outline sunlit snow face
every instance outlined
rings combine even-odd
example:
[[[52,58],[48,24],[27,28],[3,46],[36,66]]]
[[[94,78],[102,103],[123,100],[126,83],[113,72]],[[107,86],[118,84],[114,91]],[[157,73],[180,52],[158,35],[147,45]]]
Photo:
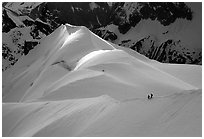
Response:
[[[111,51],[112,50],[97,50],[99,51],[94,51],[83,57],[78,63],[74,70],[78,69],[79,67],[94,57],[101,54]]]

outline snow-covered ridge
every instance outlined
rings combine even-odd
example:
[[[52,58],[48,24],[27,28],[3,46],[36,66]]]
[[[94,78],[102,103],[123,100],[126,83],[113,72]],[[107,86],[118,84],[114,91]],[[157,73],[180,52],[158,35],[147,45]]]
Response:
[[[91,2],[83,3],[72,3],[66,2],[55,3],[49,2],[41,3],[29,2],[31,3],[21,2],[8,2],[10,3],[5,2],[2,4],[3,8],[3,24],[2,33],[3,39],[3,66],[2,70],[4,71],[11,67],[15,64],[18,59],[23,55],[27,55],[28,52],[39,43],[41,38],[43,38],[59,27],[62,23],[66,22],[77,25],[83,25],[87,27],[104,39],[108,40],[122,46],[130,48],[152,59],[165,63],[179,63],[198,64],[202,64],[202,59],[201,48],[202,44],[201,37],[202,36],[201,27],[202,3],[163,3],[165,6],[161,6],[162,3],[138,3],[134,2],[120,3],[89,3]],[[146,13],[153,13],[151,12],[141,12],[149,9],[151,6],[155,12],[158,8],[162,11],[171,11],[171,13],[161,12],[161,14],[153,14],[156,19],[148,18],[144,18]],[[182,9],[177,7],[184,6],[184,9],[179,12],[174,12],[175,8]],[[160,23],[165,21],[169,20],[167,27]],[[186,20],[187,17],[192,17],[192,20]],[[182,18],[176,18],[179,14]],[[25,30],[29,33],[24,34]],[[192,9],[193,15],[190,14]],[[163,18],[165,20],[158,20]],[[172,16],[169,19],[168,16]]]
[[[3,136],[145,136],[144,132],[138,132],[144,129],[150,129],[146,136],[201,136],[201,123],[200,125],[201,116],[200,112],[201,104],[201,66],[183,65],[185,66],[164,64],[147,58],[130,49],[126,49],[110,43],[102,39],[95,35],[84,26],[61,25],[61,26],[51,34],[44,38],[28,55],[24,56],[10,69],[3,73]],[[151,101],[146,98],[149,93],[153,93],[154,97]],[[179,74],[177,70],[182,71],[183,74]],[[192,116],[192,112],[197,113]],[[196,131],[192,131],[195,127]],[[180,117],[183,117],[183,122]]]

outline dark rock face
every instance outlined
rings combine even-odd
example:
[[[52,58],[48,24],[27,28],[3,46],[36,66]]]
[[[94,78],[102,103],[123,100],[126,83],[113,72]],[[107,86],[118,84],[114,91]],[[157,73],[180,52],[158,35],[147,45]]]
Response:
[[[55,28],[62,24],[68,23],[70,24],[80,26],[78,25],[83,25],[89,28],[97,28],[101,26],[104,26],[108,24],[109,20],[110,9],[107,3],[94,3],[91,7],[92,3],[88,2],[81,3],[79,2],[73,3],[75,2],[62,2],[56,3],[50,2],[48,3],[44,3],[35,8],[30,14],[30,15],[33,19],[38,18],[42,20],[44,22],[48,23],[53,27],[51,28]],[[93,7],[93,9],[90,8]]]
[[[143,39],[137,42],[131,46],[129,47],[132,49],[150,58],[151,59],[157,60],[157,61],[165,63],[175,63],[186,64],[184,63],[193,64],[201,64],[201,58],[202,60],[201,53],[203,53],[198,51],[196,52],[192,51],[182,46],[180,41],[168,40],[158,46],[155,45],[155,40],[153,40],[150,36],[148,37]]]
[[[114,42],[119,38],[114,31],[103,29],[107,26],[111,24],[115,25],[121,34],[125,35],[140,22],[147,19],[159,21],[163,26],[167,26],[175,22],[176,19],[183,19],[191,21],[193,18],[193,12],[185,3],[159,2],[149,2],[151,3],[144,2],[132,3],[118,2],[114,2],[110,5],[104,2],[98,2],[94,3],[88,2],[49,2],[41,3],[41,4],[29,11],[25,9],[26,13],[22,8],[20,15],[5,8],[2,9],[3,15],[2,14],[3,24],[2,28],[4,40],[4,35],[9,34],[12,36],[13,44],[8,43],[3,40],[2,51],[3,59],[11,61],[12,65],[16,62],[21,55],[25,55],[39,43],[41,38],[50,34],[58,27],[62,24],[68,23],[74,25],[80,26],[82,25],[88,27],[93,32],[102,38],[109,41]],[[189,50],[185,50],[185,47],[177,40],[168,40],[158,46],[158,45],[151,35],[145,37],[139,41],[133,42],[124,39],[119,45],[128,47],[150,58],[161,62],[176,63],[182,63],[201,64],[202,59],[201,53]],[[22,21],[23,25],[17,25],[13,19],[8,16],[7,12],[11,12],[13,14]],[[29,33],[29,39],[23,36],[23,30],[27,30]],[[14,45],[18,48],[14,51],[10,45]],[[21,39],[20,44],[15,38]],[[23,16],[29,17],[21,19],[19,18]],[[3,3],[4,8],[7,3]],[[176,49],[181,47],[184,49]]]
[[[10,63],[10,65],[3,66],[5,65],[3,63],[2,65],[2,69],[3,71],[9,68],[13,65],[19,60],[17,59],[16,58],[13,54],[11,49],[5,44],[3,44],[2,47],[2,58],[9,61]]]
[[[6,10],[3,10],[2,15],[2,21],[3,19],[2,24],[2,32],[6,32],[6,33],[10,31],[12,29],[16,27],[17,27],[15,23],[8,17]]]
[[[98,29],[92,31],[94,32],[94,33],[100,37],[104,39],[109,41],[113,41],[117,39],[118,38],[116,34],[113,32],[106,30],[101,30],[103,29],[97,30]]]
[[[36,46],[39,42],[25,41],[23,49],[24,50],[24,54],[27,55],[28,54],[30,50],[34,48],[34,46]]]
[[[180,2],[181,3],[162,2],[148,2],[150,3],[144,2],[138,2],[136,7],[129,16],[126,13],[126,7],[123,5],[126,3],[121,3],[114,5],[116,8],[117,13],[116,14],[113,18],[113,24],[118,25],[118,30],[119,28],[120,33],[125,34],[131,27],[135,27],[137,23],[138,23],[143,19],[149,19],[153,20],[157,19],[161,24],[165,26],[169,25],[174,22],[177,18],[181,18],[189,20],[192,20],[192,12],[190,8],[185,5],[187,4]],[[134,2],[133,5],[135,4]]]
[[[140,12],[140,14],[141,18],[146,19],[151,18],[149,19],[154,20],[157,18],[158,21],[165,26],[169,25],[174,22],[177,18],[183,18],[188,20],[192,20],[192,12],[190,8],[186,6],[186,4],[182,2],[178,3],[164,2],[154,3],[156,2],[152,2],[148,3],[141,3],[139,4],[143,7],[139,10]],[[133,13],[136,14],[137,16],[137,13]],[[134,15],[133,16],[134,18]]]

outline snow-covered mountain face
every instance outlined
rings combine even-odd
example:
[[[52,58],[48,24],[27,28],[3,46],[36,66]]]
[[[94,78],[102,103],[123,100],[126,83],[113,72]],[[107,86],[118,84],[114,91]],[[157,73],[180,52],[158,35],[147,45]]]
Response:
[[[15,64],[22,55],[27,55],[31,49],[41,42],[41,39],[48,35],[61,25],[67,23],[75,25],[81,25],[85,26],[104,39],[119,45],[130,48],[152,59],[167,63],[181,63],[202,64],[201,47],[202,46],[201,39],[202,34],[201,27],[201,12],[202,10],[201,3],[120,3],[97,3],[93,2],[81,3],[62,3],[64,2],[56,3],[29,3],[23,2],[21,3],[2,3],[3,22],[2,33],[3,66],[3,71]]]
[[[112,24],[100,28],[99,34],[105,38],[107,31],[112,32],[117,36],[110,41],[125,47],[129,47],[134,50],[150,58],[161,62],[170,63],[181,63],[200,64],[202,63],[201,56],[202,40],[201,35],[202,37],[201,27],[202,29],[201,20],[202,20],[201,13],[201,3],[162,3],[125,3],[118,8],[123,12],[123,17],[119,24],[113,22]],[[121,15],[118,16],[121,17]]]
[[[17,61],[15,65],[3,72],[2,77],[2,99],[3,103],[2,108],[2,135],[5,137],[39,136],[40,137],[45,136],[49,137],[54,136],[111,136],[118,137],[135,136],[139,137],[144,136],[189,136],[202,136],[202,66],[198,65],[180,64],[167,64],[152,60],[128,48],[122,47],[100,38],[84,26],[73,26],[69,24],[65,24],[60,26],[53,32],[41,40],[39,44],[31,50],[27,55],[23,56]],[[150,93],[155,94],[151,100],[147,97]]]

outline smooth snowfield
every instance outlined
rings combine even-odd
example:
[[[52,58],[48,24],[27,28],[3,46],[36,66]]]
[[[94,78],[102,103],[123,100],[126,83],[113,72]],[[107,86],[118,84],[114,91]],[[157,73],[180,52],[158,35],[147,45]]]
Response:
[[[113,99],[107,96],[103,96],[92,98],[67,100],[63,101],[58,101],[26,103],[19,103],[3,104],[3,136],[201,136],[202,130],[202,119],[201,104],[202,100],[201,95],[201,90],[197,91],[189,91],[186,95],[186,92],[163,97],[156,97],[152,100],[148,100],[145,98],[135,98],[119,101]]]
[[[77,27],[66,24],[61,26],[55,31],[47,37],[27,55],[23,57],[11,68],[3,73],[3,136],[201,136],[202,119],[201,78],[202,69],[201,66],[163,64],[145,57],[132,50],[112,44],[103,40],[84,27]],[[154,93],[154,98],[148,101],[147,94]]]

